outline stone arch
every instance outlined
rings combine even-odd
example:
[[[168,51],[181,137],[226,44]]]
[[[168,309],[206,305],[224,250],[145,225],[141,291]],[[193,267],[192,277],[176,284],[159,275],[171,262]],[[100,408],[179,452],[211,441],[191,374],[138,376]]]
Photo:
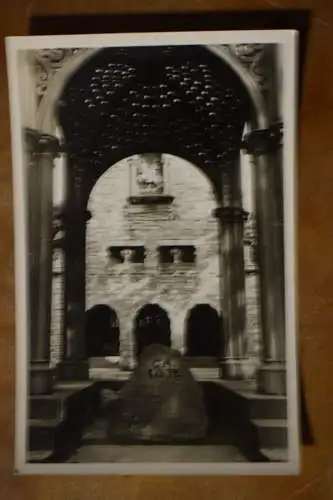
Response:
[[[91,173],[94,169],[89,169],[87,165],[82,164],[80,165],[74,161],[71,165],[71,171],[73,175],[70,181],[77,198],[70,196],[71,205],[68,209],[69,213],[68,218],[69,222],[68,227],[76,227],[71,236],[71,240],[76,241],[76,248],[80,247],[81,259],[81,264],[78,264],[76,274],[80,276],[80,280],[84,275],[84,262],[85,258],[83,249],[85,233],[85,223],[89,214],[85,214],[85,204],[92,186],[103,172],[99,171],[96,175]],[[214,54],[219,62],[221,62],[233,72],[234,77],[243,88],[251,105],[252,114],[247,116],[246,123],[249,123],[249,132],[254,128],[260,128],[264,129],[269,124],[263,98],[261,95],[259,87],[250,73],[234,55],[230,54],[227,47],[207,47],[201,46],[201,49],[206,49]],[[262,173],[265,179],[268,175],[267,170],[267,157],[264,153],[260,157],[255,159],[258,177]],[[268,196],[264,181],[258,185],[258,191],[257,204],[263,207],[267,204]],[[223,161],[216,161],[214,169],[216,176],[214,181],[223,176],[224,165]],[[269,232],[266,224],[268,216],[263,210],[262,218],[260,222],[261,230],[261,234],[265,233],[266,240]],[[89,170],[91,175],[96,177],[91,180],[91,184],[88,190],[83,185],[82,176],[83,172],[87,173]],[[227,217],[223,205],[216,213],[217,217]],[[66,82],[62,82],[62,87],[58,94],[58,99],[53,99],[53,106],[57,106],[62,91]],[[186,158],[192,163],[200,165],[198,158],[194,159],[184,155],[180,155]],[[76,297],[72,300],[78,303],[77,307],[80,308],[79,304],[84,304],[83,297]],[[242,215],[237,211],[239,207],[235,206],[235,211],[231,215],[235,218]],[[45,119],[45,123],[51,133],[53,125]],[[222,144],[215,138],[214,143],[223,149]],[[169,150],[168,152],[179,156],[179,151]],[[217,185],[217,192],[222,193],[221,186]],[[43,126],[40,126],[40,131],[47,132]],[[104,162],[111,163],[109,158],[104,158]],[[77,248],[72,256],[74,258],[78,253]],[[267,318],[264,313],[263,320],[267,324]],[[269,287],[266,282],[260,288]],[[226,327],[226,336],[230,336],[228,332],[229,328]],[[77,294],[76,293],[73,286],[73,295]],[[264,262],[265,269],[269,266]],[[206,130],[203,125],[202,131]],[[237,159],[235,154],[233,160]],[[222,75],[219,81],[223,80]],[[239,149],[242,143],[239,142]],[[234,148],[234,153],[236,153],[236,148]],[[128,151],[128,155],[133,152]],[[217,115],[221,116],[220,111]],[[260,280],[264,281],[265,277]],[[83,63],[80,67],[84,67]]]
[[[145,304],[137,313],[134,322],[134,332],[136,357],[139,357],[144,348],[151,344],[159,344],[171,347],[171,332],[169,315],[166,310],[156,303]]]
[[[223,326],[221,318],[216,309],[207,303],[198,303],[188,311],[185,327],[186,331],[186,355],[190,357],[210,357],[219,358],[223,352]]]
[[[44,133],[50,134],[54,133],[55,123],[53,119],[54,114],[57,104],[68,78],[76,72],[91,58],[104,48],[90,48],[69,58],[53,77],[48,88],[48,92],[44,96],[38,108],[36,121],[37,129]],[[249,70],[243,66],[242,62],[223,45],[206,45],[205,48],[215,54],[221,61],[226,64],[236,73],[246,89],[253,105],[254,111],[252,127],[266,128],[268,121],[267,111],[265,103],[256,81]]]
[[[54,130],[57,125],[54,118],[55,116],[55,110],[60,96],[69,77],[76,72],[92,57],[101,49],[91,48],[93,49],[87,49],[77,54],[73,54],[72,57],[68,58],[60,69],[55,74],[49,84],[47,92],[43,97],[38,108],[36,121],[37,125],[37,129],[44,133],[53,134]]]
[[[68,183],[69,187],[67,211],[68,245],[68,266],[75,260],[75,271],[68,269],[68,276],[76,274],[76,278],[68,279],[67,296],[69,301],[77,302],[76,308],[84,307],[84,298],[77,293],[76,282],[85,279],[85,261],[86,223],[91,215],[86,209],[91,190],[103,173],[123,158],[136,154],[151,152],[165,152],[185,159],[199,168],[212,184],[218,201],[221,201],[223,169],[234,169],[238,160],[244,125],[250,117],[251,100],[242,82],[227,63],[223,67],[225,78],[220,77],[220,59],[202,47],[172,47],[170,48],[153,47],[147,61],[147,51],[137,48],[122,52],[105,49],[98,51],[68,79],[59,99],[56,112],[65,137],[69,168]],[[158,67],[154,74],[147,73],[145,65],[157,62]],[[187,91],[181,85],[184,77],[182,64],[187,64]],[[206,125],[212,128],[212,133],[206,133]],[[173,68],[172,63],[175,54],[177,60]],[[132,50],[139,51],[133,58]],[[135,111],[139,107],[141,113]],[[201,104],[197,106],[198,98]]]
[[[98,304],[90,308],[86,313],[85,322],[86,344],[88,357],[95,357],[118,356],[119,354],[120,330],[118,316],[114,309],[105,304]]]

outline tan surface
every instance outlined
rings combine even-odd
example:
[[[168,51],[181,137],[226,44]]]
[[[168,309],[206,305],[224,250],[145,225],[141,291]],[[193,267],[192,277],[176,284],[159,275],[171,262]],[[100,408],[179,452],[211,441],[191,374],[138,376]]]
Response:
[[[241,7],[261,8],[294,7],[312,7],[313,11],[301,119],[300,189],[299,264],[301,360],[307,399],[317,445],[303,449],[303,471],[300,477],[253,478],[173,478],[103,477],[24,478],[12,476],[13,410],[13,306],[11,177],[7,93],[4,52],[1,46],[0,115],[0,225],[1,229],[0,252],[0,353],[0,387],[1,393],[0,416],[0,499],[40,500],[133,499],[183,499],[220,498],[230,500],[272,500],[295,499],[328,500],[333,497],[333,268],[333,225],[332,221],[333,199],[333,57],[331,48],[333,43],[333,0],[282,1],[166,0],[103,0],[91,2],[83,0],[0,0],[0,27],[2,36],[26,34],[28,16],[37,13],[72,13],[104,11],[150,11],[222,9]]]

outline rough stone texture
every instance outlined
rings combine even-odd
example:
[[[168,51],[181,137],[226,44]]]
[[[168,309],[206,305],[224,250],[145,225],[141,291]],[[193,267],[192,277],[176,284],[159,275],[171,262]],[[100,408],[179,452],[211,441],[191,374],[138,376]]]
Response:
[[[201,302],[208,303],[219,311],[218,221],[211,215],[216,203],[210,183],[199,170],[186,162],[169,156],[165,170],[170,193],[175,197],[172,205],[145,206],[141,205],[131,206],[126,203],[129,195],[129,168],[127,162],[122,162],[114,166],[101,177],[90,195],[89,208],[93,216],[87,228],[87,309],[98,303],[106,303],[115,309],[120,319],[121,339],[121,352],[124,356],[127,351],[132,349],[134,340],[132,334],[135,317],[141,307],[150,302],[157,303],[165,309],[171,321],[172,346],[178,349],[184,349],[186,316],[191,307]],[[172,243],[196,245],[196,264],[171,265],[163,269],[159,266],[157,246]],[[107,252],[109,245],[130,244],[144,244],[146,248],[146,257],[145,264],[118,264],[110,261]]]
[[[139,359],[138,365],[120,392],[119,397],[115,404],[111,405],[108,437],[118,437],[148,440],[196,440],[204,437],[207,429],[207,418],[203,394],[201,388],[192,376],[183,357],[180,353],[165,346],[157,345],[150,345],[143,352]]]
[[[53,367],[61,360],[63,349],[62,329],[63,325],[63,298],[64,300],[63,291],[63,275],[62,275],[64,266],[62,250],[59,249],[53,252],[53,269],[52,292],[51,330],[50,345],[50,362]]]

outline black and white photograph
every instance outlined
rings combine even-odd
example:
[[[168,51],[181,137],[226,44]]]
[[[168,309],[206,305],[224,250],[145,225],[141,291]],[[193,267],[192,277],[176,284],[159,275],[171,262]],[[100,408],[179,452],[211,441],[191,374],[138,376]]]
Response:
[[[11,121],[15,241],[16,349],[15,468],[17,474],[293,474],[299,473],[298,369],[295,253],[297,33],[293,31],[202,32],[14,37],[6,39]]]

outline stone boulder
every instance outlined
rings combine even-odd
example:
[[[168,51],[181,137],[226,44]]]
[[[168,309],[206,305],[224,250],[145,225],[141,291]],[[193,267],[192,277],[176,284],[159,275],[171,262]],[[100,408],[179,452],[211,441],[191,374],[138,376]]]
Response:
[[[207,418],[203,393],[200,386],[194,379],[184,360],[179,352],[162,345],[150,345],[142,352],[137,366],[121,390],[117,401],[109,407],[108,438],[117,437],[127,440],[162,441],[168,442],[179,441],[199,440],[206,435],[207,425]]]

